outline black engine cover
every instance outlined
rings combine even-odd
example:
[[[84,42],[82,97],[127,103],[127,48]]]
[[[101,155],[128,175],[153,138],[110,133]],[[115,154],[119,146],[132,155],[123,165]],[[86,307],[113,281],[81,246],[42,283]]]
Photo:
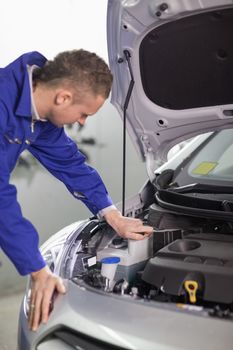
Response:
[[[200,300],[229,304],[233,302],[233,237],[228,235],[202,234],[190,235],[183,239],[179,239],[175,241],[158,251],[155,257],[151,258],[148,262],[142,276],[143,280],[160,289],[164,292],[171,295],[178,296],[188,294],[185,288],[185,281],[193,281],[198,287],[196,293],[197,301]]]

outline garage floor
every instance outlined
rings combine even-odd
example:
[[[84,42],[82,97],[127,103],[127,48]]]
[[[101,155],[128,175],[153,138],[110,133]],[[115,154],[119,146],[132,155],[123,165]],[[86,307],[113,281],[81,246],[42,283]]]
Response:
[[[23,296],[23,292],[7,296],[1,296],[0,301],[0,350],[17,350],[17,335],[18,319],[19,311],[21,303]]]

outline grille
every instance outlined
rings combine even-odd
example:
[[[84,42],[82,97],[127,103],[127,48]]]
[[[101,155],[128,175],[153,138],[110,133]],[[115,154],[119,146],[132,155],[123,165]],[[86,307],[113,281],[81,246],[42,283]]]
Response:
[[[40,341],[36,348],[38,350],[74,350],[72,349],[79,350],[128,350],[128,349],[107,343],[86,335],[66,328],[55,330]]]

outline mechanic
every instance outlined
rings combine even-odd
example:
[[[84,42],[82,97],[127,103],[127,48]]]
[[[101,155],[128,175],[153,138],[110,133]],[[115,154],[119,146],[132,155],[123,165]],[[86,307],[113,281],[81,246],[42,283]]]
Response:
[[[0,246],[13,263],[21,275],[31,274],[31,290],[29,320],[29,328],[36,331],[40,323],[46,323],[48,319],[51,300],[55,292],[62,293],[66,292],[62,279],[52,273],[41,256],[38,246],[39,240],[37,231],[34,227],[22,214],[16,195],[16,188],[9,182],[11,173],[22,151],[26,149],[38,160],[58,179],[63,182],[72,195],[83,202],[93,214],[104,218],[121,237],[140,240],[152,233],[152,228],[145,225],[138,219],[124,217],[115,207],[97,171],[85,163],[85,158],[74,143],[65,133],[63,126],[77,122],[82,126],[88,117],[94,115],[104,103],[110,92],[112,81],[112,75],[106,63],[94,53],[80,49],[60,53],[52,60],[48,60],[38,52],[31,52],[24,54],[4,68],[0,69],[0,162],[1,166],[0,175]]]

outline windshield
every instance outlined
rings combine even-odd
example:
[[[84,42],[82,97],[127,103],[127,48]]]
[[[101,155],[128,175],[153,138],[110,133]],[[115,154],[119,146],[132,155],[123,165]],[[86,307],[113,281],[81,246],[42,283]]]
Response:
[[[224,184],[229,186],[233,179],[233,129],[227,129],[229,130],[224,130],[214,133],[200,146],[193,153],[189,159],[189,161],[185,160],[177,173],[174,180],[180,186],[186,185],[192,183],[214,184],[219,185]]]

